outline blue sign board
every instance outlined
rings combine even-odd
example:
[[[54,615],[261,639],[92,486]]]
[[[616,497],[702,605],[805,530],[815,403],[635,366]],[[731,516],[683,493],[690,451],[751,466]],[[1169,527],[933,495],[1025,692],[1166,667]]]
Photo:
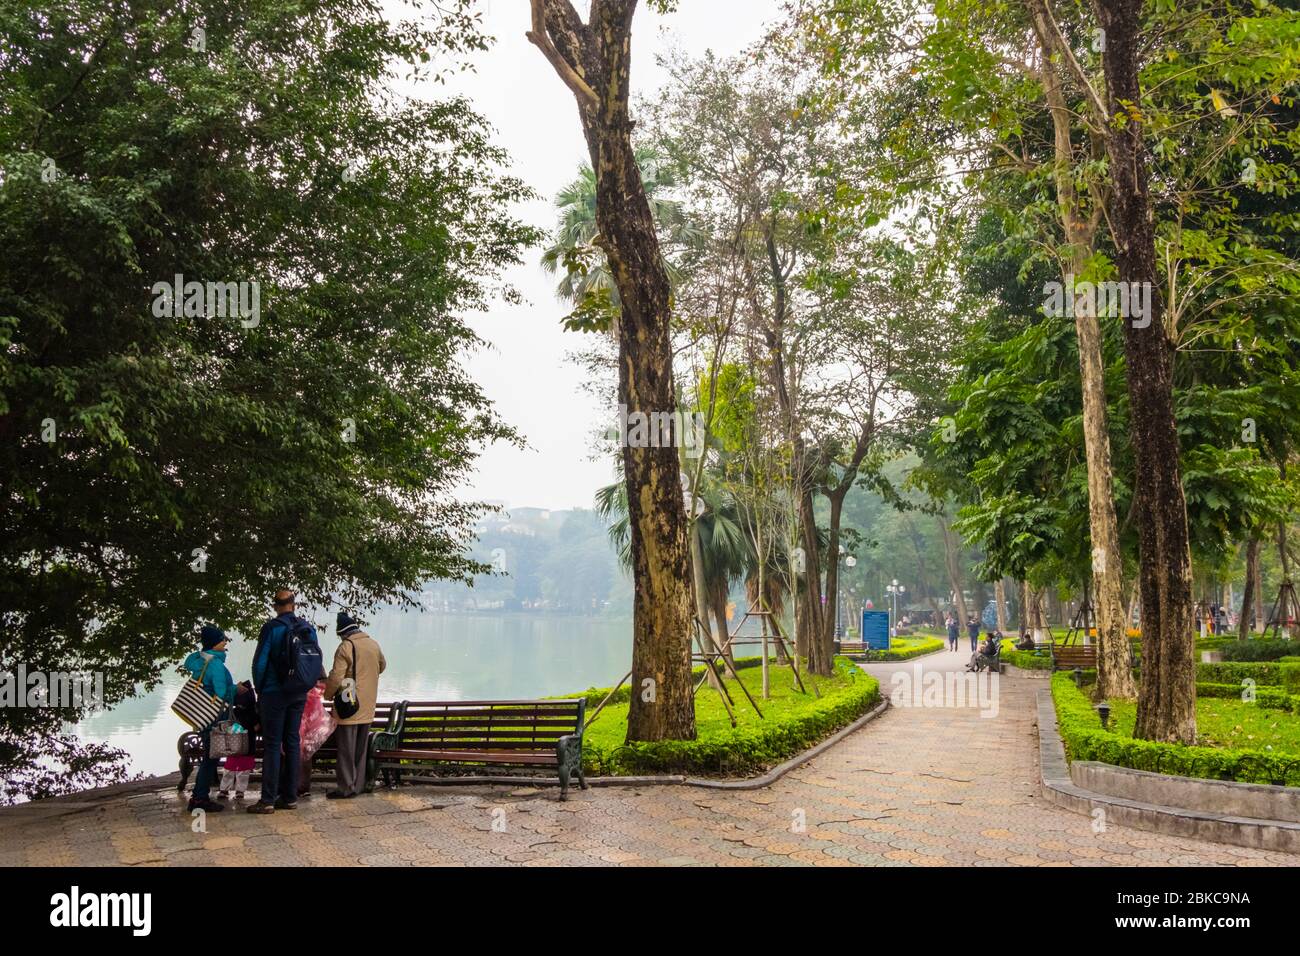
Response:
[[[889,612],[884,610],[863,610],[861,632],[863,641],[868,649],[888,650],[890,646],[890,631]]]

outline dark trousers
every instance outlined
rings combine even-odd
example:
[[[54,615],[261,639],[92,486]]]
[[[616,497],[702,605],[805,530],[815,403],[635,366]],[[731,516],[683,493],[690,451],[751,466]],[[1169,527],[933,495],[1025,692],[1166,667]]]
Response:
[[[191,799],[197,802],[207,802],[210,798],[210,790],[216,778],[219,760],[209,756],[211,740],[211,727],[201,733],[204,757],[201,759],[195,780]]]
[[[338,790],[345,794],[356,795],[363,792],[366,780],[367,747],[370,727],[367,723],[357,725],[341,725],[336,728],[334,735],[338,754],[336,766],[336,777]]]
[[[306,693],[287,695],[280,691],[269,691],[262,694],[259,700],[264,748],[261,801],[274,802],[278,797],[290,802],[296,799],[300,768],[300,728],[306,701]]]
[[[970,635],[970,646],[972,651],[976,651],[978,648],[978,634]]]

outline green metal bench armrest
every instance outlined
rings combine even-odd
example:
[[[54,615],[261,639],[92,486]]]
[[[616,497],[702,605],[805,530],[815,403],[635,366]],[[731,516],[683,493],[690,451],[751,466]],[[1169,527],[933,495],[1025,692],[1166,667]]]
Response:
[[[373,731],[370,736],[370,743],[369,748],[372,755],[381,750],[397,749],[404,726],[407,701],[401,701],[395,705],[389,714],[388,723],[385,729],[380,731]]]
[[[585,720],[585,699],[579,700],[575,732],[560,737],[556,744],[556,753],[560,766],[569,768],[576,774],[581,768],[582,745]]]

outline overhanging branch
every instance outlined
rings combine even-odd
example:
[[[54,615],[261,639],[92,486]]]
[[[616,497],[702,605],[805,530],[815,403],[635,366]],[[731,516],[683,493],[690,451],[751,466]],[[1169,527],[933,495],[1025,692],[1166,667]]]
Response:
[[[582,105],[593,107],[598,106],[599,100],[595,93],[569,62],[560,53],[552,42],[546,26],[545,9],[545,0],[531,0],[532,28],[526,34],[527,38],[540,49],[562,80],[576,96]]]

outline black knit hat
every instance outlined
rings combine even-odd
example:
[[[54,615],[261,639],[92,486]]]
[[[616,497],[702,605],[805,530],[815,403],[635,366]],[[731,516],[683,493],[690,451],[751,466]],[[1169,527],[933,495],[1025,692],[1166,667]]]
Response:
[[[336,633],[341,638],[361,629],[359,625],[350,615],[343,611],[337,613],[336,624]]]
[[[200,635],[201,643],[203,650],[210,650],[217,645],[227,640],[227,636],[223,630],[214,624],[209,624],[202,627]]]

